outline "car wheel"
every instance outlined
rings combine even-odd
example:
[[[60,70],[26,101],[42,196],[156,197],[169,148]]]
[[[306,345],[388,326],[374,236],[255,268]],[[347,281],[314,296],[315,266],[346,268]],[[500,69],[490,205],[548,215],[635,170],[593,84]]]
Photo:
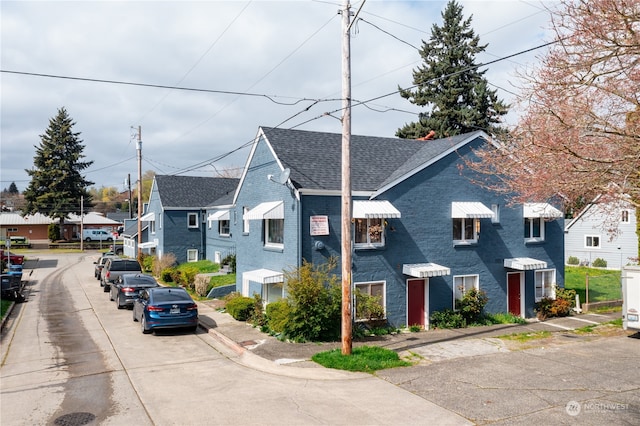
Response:
[[[87,242],[91,242],[91,238],[89,237],[88,237],[84,240]]]
[[[137,319],[135,309],[134,307],[132,314],[133,322],[138,322],[138,317]]]
[[[120,297],[118,297],[120,296],[116,297],[116,304],[118,310],[119,308],[119,310],[124,308],[124,307],[120,302]]]
[[[143,334],[148,334],[152,331],[148,329],[147,330],[146,319],[143,312],[141,319],[141,330]]]
[[[191,327],[190,326],[189,330],[194,333],[196,333],[198,329],[198,325],[196,325]]]
[[[109,286],[105,283],[103,287],[103,291],[105,292],[109,292],[110,290],[110,286]]]

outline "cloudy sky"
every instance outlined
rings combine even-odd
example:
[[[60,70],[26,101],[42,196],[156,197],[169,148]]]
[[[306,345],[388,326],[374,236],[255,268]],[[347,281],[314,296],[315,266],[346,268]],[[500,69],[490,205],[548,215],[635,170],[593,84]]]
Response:
[[[239,1],[0,1],[1,52],[1,151],[0,190],[14,182],[22,192],[30,181],[24,169],[32,169],[35,147],[59,108],[64,107],[75,122],[85,147],[86,160],[93,161],[85,176],[97,186],[113,186],[122,190],[128,173],[134,186],[137,175],[136,142],[138,127],[142,137],[142,170],[159,173],[215,177],[220,171],[243,167],[249,151],[246,147],[262,126],[340,133],[342,72],[341,67],[341,0]],[[412,86],[412,71],[422,63],[417,49],[430,37],[432,24],[441,25],[445,1],[367,0],[351,33],[352,113],[352,134],[393,137],[398,128],[417,119],[418,108],[399,96],[396,88]],[[554,3],[529,0],[480,1],[461,0],[465,16],[473,15],[472,26],[488,49],[477,61],[485,63],[539,46],[550,40],[548,7]],[[488,65],[486,77],[505,101],[511,102],[518,83],[516,71],[532,66],[542,49]],[[352,0],[352,10],[357,10],[361,2]],[[515,110],[507,118],[515,123]]]

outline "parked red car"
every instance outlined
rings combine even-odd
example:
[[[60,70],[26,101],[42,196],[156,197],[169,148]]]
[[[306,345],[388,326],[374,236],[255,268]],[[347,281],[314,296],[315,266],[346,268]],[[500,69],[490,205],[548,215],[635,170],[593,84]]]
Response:
[[[6,262],[7,260],[7,254],[9,255],[9,259],[11,264],[23,265],[24,261],[24,256],[9,252],[7,252],[3,249],[0,249],[0,258],[1,260]]]

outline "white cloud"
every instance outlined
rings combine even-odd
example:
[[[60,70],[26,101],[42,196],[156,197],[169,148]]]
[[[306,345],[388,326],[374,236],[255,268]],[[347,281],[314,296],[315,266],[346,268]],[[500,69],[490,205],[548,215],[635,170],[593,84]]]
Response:
[[[293,127],[310,130],[341,132],[340,121],[322,114],[341,109],[341,20],[338,2],[303,1],[231,1],[57,2],[1,1],[2,70],[119,81],[269,95],[284,106],[263,97],[183,91],[1,73],[1,188],[13,182],[23,191],[29,182],[24,169],[31,168],[35,148],[58,108],[66,107],[85,143],[86,160],[94,161],[86,177],[98,186],[121,186],[128,173],[137,176],[136,152],[131,127],[142,126],[144,170],[155,169],[157,173],[170,173],[223,155],[253,138],[259,125]],[[394,93],[398,86],[411,85],[412,70],[421,63],[418,52],[408,44],[418,47],[429,37],[432,24],[440,24],[445,1],[369,1],[365,4],[360,16],[368,22],[358,22],[352,34],[352,97],[358,100],[377,99],[370,105],[378,110],[389,108],[418,112],[414,106]],[[519,1],[461,1],[466,16],[473,14],[473,27],[489,51],[479,61],[491,60],[542,44],[547,17],[539,3]],[[353,109],[352,133],[393,137],[398,127],[415,120],[415,115],[397,111],[377,112],[360,106]],[[491,65],[486,76],[491,83],[510,89],[516,67],[534,59],[534,53]],[[244,165],[247,149],[214,164],[217,169]],[[209,166],[192,173],[212,175],[215,167]],[[294,102],[300,99],[336,99],[312,105],[311,101]],[[499,91],[501,97],[510,100],[512,95]]]

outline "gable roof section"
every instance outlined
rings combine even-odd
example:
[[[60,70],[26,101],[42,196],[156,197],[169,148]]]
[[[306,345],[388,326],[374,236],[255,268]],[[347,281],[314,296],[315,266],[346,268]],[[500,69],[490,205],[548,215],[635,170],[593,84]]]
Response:
[[[219,200],[229,198],[229,194],[233,195],[240,179],[234,178],[202,177],[187,176],[155,175],[155,181],[162,206],[166,209],[178,209],[201,208],[213,205]]]
[[[297,188],[320,190],[341,190],[341,168],[342,134],[272,128],[262,127],[263,132],[284,168],[290,168],[291,172],[290,179]],[[407,161],[407,159],[424,147],[425,142],[412,140],[351,135],[351,183],[353,191],[373,191],[395,170]]]
[[[380,193],[413,175],[444,156],[479,137],[489,139],[484,132],[479,131],[453,137],[428,141],[351,135],[351,185],[353,191],[367,191]],[[262,127],[261,129],[283,167],[291,170],[290,178],[295,187],[314,190],[340,191],[341,187],[341,162],[342,138],[341,134]]]

